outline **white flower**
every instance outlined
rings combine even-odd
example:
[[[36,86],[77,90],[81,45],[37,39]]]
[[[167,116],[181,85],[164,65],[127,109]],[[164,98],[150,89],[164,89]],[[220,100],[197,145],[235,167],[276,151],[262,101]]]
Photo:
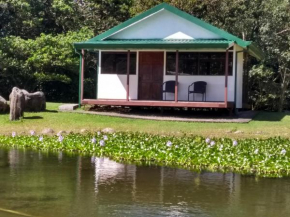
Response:
[[[223,145],[220,145],[219,150],[222,151],[223,149]]]
[[[16,132],[12,132],[12,137],[15,137],[16,136]]]
[[[105,134],[103,137],[104,140],[108,140],[108,138]]]
[[[98,130],[97,135],[100,136],[101,134],[100,130],[99,132]]]
[[[210,138],[206,138],[205,142],[208,143],[210,143],[211,139],[210,141]]]
[[[43,140],[43,136],[40,136],[39,139],[40,142],[44,141]]]
[[[96,142],[96,138],[94,136],[91,140],[91,141],[94,145]]]
[[[180,146],[176,145],[175,148],[178,148]]]
[[[210,143],[210,146],[214,146],[215,144],[214,140],[213,142],[212,140]]]
[[[281,152],[282,155],[285,155],[286,154],[286,150],[284,148]]]
[[[238,144],[238,143],[235,139],[233,142],[233,146],[237,146]]]
[[[103,146],[101,147],[105,146],[105,141],[104,140],[100,140],[99,144],[100,142],[100,146]]]
[[[168,146],[166,147],[171,147],[172,146],[172,142],[171,141],[167,141],[166,145]]]
[[[58,141],[61,142],[63,141],[63,136],[61,134],[58,138]]]
[[[35,131],[34,130],[30,130],[30,135],[33,136],[35,135]]]
[[[259,152],[259,150],[257,148],[254,152],[254,154],[258,154]]]

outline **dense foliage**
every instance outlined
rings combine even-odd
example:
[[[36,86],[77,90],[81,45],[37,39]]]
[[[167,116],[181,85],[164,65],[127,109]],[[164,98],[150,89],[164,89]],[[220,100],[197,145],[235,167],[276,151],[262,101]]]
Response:
[[[18,136],[13,132],[11,136],[0,136],[0,146],[8,147],[27,148],[49,151],[62,151],[101,156],[106,156],[118,161],[127,161],[138,163],[146,163],[150,164],[174,166],[201,171],[205,170],[225,172],[232,171],[244,174],[252,174],[265,177],[278,177],[290,175],[290,143],[289,139],[278,138],[233,140],[225,138],[218,139],[214,138],[192,137],[180,137],[160,136],[141,133],[124,133],[104,134],[100,132],[93,134],[84,135],[78,134],[60,135],[52,137],[40,136],[36,135],[34,131],[31,131],[31,136]]]
[[[73,41],[83,41],[108,29],[162,2],[162,0],[50,0],[43,1],[34,0],[0,0],[0,94],[6,97],[13,86],[18,86],[31,91],[42,89],[46,92],[48,100],[77,101],[78,69],[78,55],[74,53],[72,45]],[[163,0],[166,2],[231,33],[246,40],[253,41],[263,49],[266,57],[258,66],[255,59],[248,59],[248,68],[250,72],[250,98],[252,106],[257,109],[280,110],[290,107],[288,101],[290,97],[289,87],[290,61],[290,4],[288,0],[254,0],[250,1],[244,0]],[[94,83],[90,79],[89,84]]]

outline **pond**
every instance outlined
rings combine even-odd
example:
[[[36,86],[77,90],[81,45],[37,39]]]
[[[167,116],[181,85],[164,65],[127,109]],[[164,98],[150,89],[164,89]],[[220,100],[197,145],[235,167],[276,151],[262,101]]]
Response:
[[[230,173],[226,174],[205,172],[197,173],[191,171],[173,168],[153,166],[140,166],[118,163],[105,158],[77,156],[71,156],[61,153],[49,153],[11,149],[0,149],[0,217],[7,217],[21,216],[56,217],[127,216],[168,216],[229,217],[252,216],[259,217],[290,216],[290,178],[256,178],[252,176],[246,176]]]

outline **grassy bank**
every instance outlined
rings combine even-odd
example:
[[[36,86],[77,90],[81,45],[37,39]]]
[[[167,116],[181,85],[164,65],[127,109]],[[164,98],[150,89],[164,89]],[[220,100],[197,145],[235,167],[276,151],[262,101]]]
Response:
[[[156,165],[165,165],[201,171],[203,170],[227,172],[230,171],[246,174],[252,174],[264,177],[276,177],[289,176],[290,172],[290,140],[281,138],[259,139],[244,139],[238,140],[219,138],[206,138],[197,136],[193,137],[160,136],[156,135],[141,133],[125,133],[103,134],[99,132],[98,133],[85,135],[77,134],[72,134],[60,136],[47,137],[32,135],[34,136],[0,136],[0,146],[8,147],[29,148],[46,151],[62,151],[109,157],[114,160],[138,163],[148,163]]]
[[[0,134],[6,134],[10,135],[13,130],[19,134],[28,134],[31,129],[39,133],[45,128],[51,128],[56,132],[63,130],[67,131],[80,132],[81,129],[85,129],[89,131],[94,132],[107,127],[111,127],[118,131],[143,132],[154,134],[183,136],[184,134],[189,135],[198,135],[206,137],[210,136],[215,137],[246,138],[266,138],[275,136],[290,137],[290,113],[283,113],[261,112],[249,123],[244,124],[240,123],[205,123],[162,121],[131,119],[93,115],[86,114],[64,113],[56,112],[60,103],[47,103],[47,111],[38,113],[25,113],[25,118],[20,121],[10,122],[8,114],[0,114]]]

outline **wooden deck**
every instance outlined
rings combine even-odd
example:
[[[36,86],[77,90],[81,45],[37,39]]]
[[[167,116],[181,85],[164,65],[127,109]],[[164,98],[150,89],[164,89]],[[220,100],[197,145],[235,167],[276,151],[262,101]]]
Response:
[[[227,108],[231,109],[235,106],[233,102],[226,102],[228,103],[222,102],[202,102],[176,101],[178,102],[172,101],[157,101],[137,100],[129,100],[127,101],[126,99],[122,100],[102,99],[83,99],[81,104],[102,105],[123,106],[138,106],[159,107],[176,107],[197,108]]]

